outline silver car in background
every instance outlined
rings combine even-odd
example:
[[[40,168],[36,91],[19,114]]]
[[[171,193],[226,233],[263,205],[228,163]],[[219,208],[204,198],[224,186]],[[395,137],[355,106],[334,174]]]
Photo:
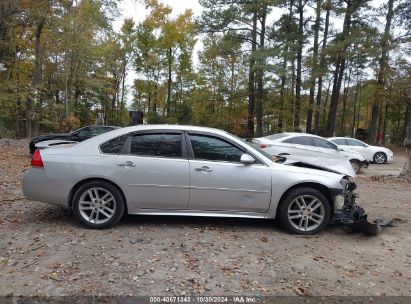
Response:
[[[355,183],[342,174],[302,166],[277,163],[266,153],[235,136],[220,130],[202,127],[171,125],[141,125],[114,130],[70,146],[49,148],[33,153],[32,168],[24,175],[23,190],[27,199],[70,207],[78,221],[90,228],[107,228],[117,223],[124,214],[198,216],[260,218],[273,219],[277,216],[284,227],[292,233],[303,234],[315,234],[325,228],[336,211],[341,208],[348,185]]]

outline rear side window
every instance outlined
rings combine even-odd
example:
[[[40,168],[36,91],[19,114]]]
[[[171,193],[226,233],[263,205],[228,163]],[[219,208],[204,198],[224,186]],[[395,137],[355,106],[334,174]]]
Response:
[[[106,142],[101,145],[100,144],[100,148],[101,152],[108,154],[119,154],[121,151],[124,145],[127,138],[127,135],[123,135],[123,136],[118,137]]]
[[[172,134],[170,133],[154,133],[152,134],[137,134],[132,136],[131,141],[131,151],[130,151],[132,155],[143,156],[159,157],[178,158],[182,158],[182,144],[181,133]]]
[[[282,142],[287,143],[289,143],[302,145],[306,145],[311,146],[313,145],[312,138],[308,136],[298,136],[294,137],[287,139]]]
[[[345,141],[345,139],[334,139],[331,141],[338,145],[347,145]]]

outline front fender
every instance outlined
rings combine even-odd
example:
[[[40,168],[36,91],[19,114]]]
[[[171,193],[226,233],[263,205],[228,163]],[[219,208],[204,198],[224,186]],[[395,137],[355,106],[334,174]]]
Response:
[[[327,197],[332,207],[335,195],[336,196],[343,193],[343,187],[340,182],[344,176],[339,174],[311,169],[301,168],[284,165],[274,165],[272,172],[272,197],[270,207],[268,213],[269,213],[268,217],[274,217],[279,204],[285,196],[287,192],[298,187],[311,187],[320,191]]]

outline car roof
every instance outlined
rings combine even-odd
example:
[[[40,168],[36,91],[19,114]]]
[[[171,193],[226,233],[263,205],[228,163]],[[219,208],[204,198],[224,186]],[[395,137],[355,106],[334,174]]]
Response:
[[[98,125],[94,124],[96,125],[89,125],[81,127],[79,128],[90,127],[107,127],[117,129],[122,128],[118,126],[104,125]]]
[[[96,140],[103,140],[111,138],[116,136],[125,134],[133,132],[148,130],[184,130],[189,131],[208,132],[208,131],[216,134],[227,135],[232,135],[225,131],[213,128],[196,126],[184,125],[155,124],[144,124],[146,125],[127,126],[129,127],[119,128],[112,130],[91,138],[87,141]]]
[[[223,134],[227,134],[231,135],[231,134],[223,130],[209,127],[195,126],[191,125],[185,125],[165,124],[146,124],[144,125],[140,125],[125,127],[121,129],[126,132],[131,132],[143,130],[181,130],[190,131],[205,132],[209,132]]]
[[[329,140],[340,139],[352,139],[360,142],[364,142],[360,140],[355,138],[350,137],[346,136],[348,137],[332,137],[328,138]]]
[[[115,129],[96,136],[92,137],[73,146],[73,148],[82,151],[86,150],[89,148],[93,149],[105,141],[112,139],[116,137],[139,131],[151,130],[156,131],[166,130],[189,131],[205,132],[213,134],[220,135],[230,138],[237,142],[244,144],[243,140],[230,133],[223,130],[218,129],[214,128],[197,126],[187,125],[179,125],[157,124],[148,124],[144,125],[129,126],[122,128]],[[260,154],[263,161],[266,165],[270,165],[272,162],[272,160],[266,157],[262,153],[257,150],[253,152]],[[56,147],[56,149],[45,149],[46,153],[53,153],[53,151],[58,151]]]
[[[279,134],[283,134],[287,136],[277,138],[272,140],[284,140],[291,137],[301,136],[305,136],[319,138],[324,139],[323,137],[316,135],[308,133],[294,132],[285,132],[281,133],[277,133]],[[270,140],[268,137],[270,135],[262,137],[262,138],[266,138]]]

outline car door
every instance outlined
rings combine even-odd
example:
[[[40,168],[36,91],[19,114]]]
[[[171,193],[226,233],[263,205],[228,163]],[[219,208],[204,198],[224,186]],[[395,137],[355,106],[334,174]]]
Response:
[[[282,141],[285,145],[286,143],[289,148],[289,154],[292,156],[302,156],[313,157],[317,156],[318,152],[319,152],[313,144],[311,136],[307,136],[301,135],[303,136],[295,136]]]
[[[345,153],[341,153],[341,151],[338,151],[338,146],[335,144],[325,139],[316,137],[312,138],[314,145],[321,156],[333,158],[345,158]]]
[[[146,209],[177,209],[181,210],[187,208],[189,196],[189,164],[185,144],[180,131],[151,131],[149,132],[139,132],[131,135],[126,144],[126,148],[127,152],[119,155],[116,160],[117,173],[120,177],[124,189],[126,189],[137,208]]]
[[[239,145],[225,138],[209,134],[191,132],[187,135],[189,144],[190,168],[190,197],[188,209],[192,210],[254,212],[266,212],[269,207],[271,196],[271,172],[269,167],[256,159],[256,163],[247,165],[240,162],[241,155],[247,152],[246,148]]]
[[[365,148],[366,148],[365,144],[361,142],[354,139],[349,139],[347,138],[346,140],[347,144],[347,148],[348,148],[353,151],[359,152],[360,153],[364,153]]]
[[[355,139],[349,138],[351,139],[346,139],[346,140],[349,145],[349,149],[353,151],[358,152],[362,154],[366,157],[367,160],[371,161],[373,160],[374,152],[372,148],[366,144],[361,141]]]

